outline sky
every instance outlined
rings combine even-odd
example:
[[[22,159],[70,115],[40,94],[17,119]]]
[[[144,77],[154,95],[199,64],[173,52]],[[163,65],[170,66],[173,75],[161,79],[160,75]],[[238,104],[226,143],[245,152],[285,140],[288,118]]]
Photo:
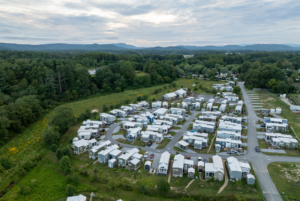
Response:
[[[0,42],[8,43],[33,44],[65,43],[76,44],[89,44],[96,43],[101,44],[124,43],[142,47],[188,45],[203,46],[207,45],[250,44],[264,43],[269,44],[300,44],[300,0],[294,0],[167,0],[128,0],[124,1],[118,0],[33,0],[0,0]]]

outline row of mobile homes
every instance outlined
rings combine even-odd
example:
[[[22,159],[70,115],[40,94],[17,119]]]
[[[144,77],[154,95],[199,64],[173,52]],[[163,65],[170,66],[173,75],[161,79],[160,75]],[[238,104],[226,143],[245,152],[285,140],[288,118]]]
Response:
[[[190,145],[194,146],[194,149],[202,149],[202,147],[207,147],[208,145],[208,139],[206,138],[194,135],[185,135],[187,136],[183,136],[183,141],[187,142]]]
[[[89,140],[85,140],[83,139],[79,140],[78,137],[75,137],[73,140],[72,147],[74,150],[74,154],[80,154],[88,150],[94,146],[98,145],[97,144],[97,140],[93,139]]]
[[[177,94],[173,92],[163,95],[163,98],[166,100],[172,100],[176,98],[177,96]]]
[[[92,147],[89,151],[89,158],[92,158],[94,161],[98,156],[98,152],[104,149],[108,146],[112,144],[111,143],[108,139],[107,141],[102,141],[98,142],[98,145]]]
[[[286,132],[287,130],[288,125],[286,124],[269,123],[268,123],[265,124],[265,129],[270,132],[278,131],[282,132]]]
[[[164,108],[160,108],[155,111],[153,112],[155,113],[153,113],[155,117],[165,116],[167,114],[168,110],[169,109]]]
[[[103,150],[98,153],[98,162],[101,163],[107,163],[110,158],[109,155],[109,153],[116,149],[120,148],[119,147],[118,145],[114,145],[110,146],[106,147],[107,148]]]
[[[178,155],[175,155],[172,168],[172,176],[175,177],[182,177],[183,175],[184,158],[184,156],[180,154],[176,154]]]
[[[182,122],[184,120],[184,116],[183,115],[173,114],[167,114],[164,116],[168,117],[172,117],[177,119],[177,122]]]
[[[163,135],[168,133],[168,132],[171,127],[169,126],[164,125],[166,126],[153,125],[150,125],[147,127],[147,131],[156,132],[163,134]]]
[[[216,122],[211,122],[199,120],[195,120],[195,123],[200,124],[205,124],[216,127]]]
[[[124,111],[119,109],[115,109],[111,111],[110,110],[110,114],[116,117],[120,117],[123,118],[127,116],[127,113]]]
[[[131,141],[133,141],[138,138],[141,134],[142,128],[140,127],[136,127],[138,128],[131,128],[127,130],[126,139],[126,140]]]
[[[166,120],[158,119],[153,122],[155,126],[156,125],[161,126],[166,125],[171,127],[174,125],[173,119],[175,121],[177,119],[172,118],[173,120],[171,121],[168,119],[162,118]]]
[[[122,121],[123,127],[123,128],[127,130],[131,128],[137,128],[138,127],[143,128],[143,126],[144,124],[139,122],[135,122],[125,121],[123,123]]]
[[[239,97],[233,96],[225,96],[226,99],[230,102],[238,102],[239,101]]]
[[[222,92],[222,94],[223,98],[228,97],[236,97],[236,94],[235,94],[231,92]]]
[[[213,162],[211,163],[205,163],[205,178],[207,179],[211,179],[209,178],[213,177],[217,180],[222,181],[224,178],[224,169],[223,162],[221,157],[217,155],[216,155],[212,157]]]
[[[181,108],[170,108],[170,113],[173,114],[182,115],[186,113],[186,110]]]
[[[242,117],[236,117],[226,116],[222,116],[221,119],[221,121],[229,122],[239,124],[243,123],[242,122]]]
[[[216,138],[216,144],[218,144],[223,148],[232,148],[237,150],[242,147],[242,141],[238,140],[234,140],[229,138]]]
[[[228,131],[224,131],[218,130],[217,133],[217,138],[228,139],[237,140],[241,140],[241,133],[232,132]]]
[[[126,106],[121,106],[121,110],[123,111],[128,115],[133,114],[134,113],[134,109],[132,107]]]
[[[193,123],[193,130],[197,130],[197,132],[213,133],[215,129],[215,127],[207,124],[203,124]]]
[[[203,111],[205,112],[201,112],[202,116],[206,116],[209,117],[214,116],[218,117],[222,115],[222,113],[218,111],[213,112],[211,111]]]
[[[265,133],[265,141],[268,142],[272,142],[270,141],[274,138],[283,138],[292,139],[294,138],[290,135],[278,133]]]
[[[94,128],[99,130],[101,128],[105,127],[105,122],[101,121],[97,121],[89,120],[89,119],[85,121],[84,120],[82,126],[85,126],[87,128]]]
[[[142,109],[142,106],[139,104],[129,104],[130,107],[134,109],[132,110],[139,111]]]
[[[110,123],[114,122],[116,120],[116,116],[110,114],[104,113],[100,113],[100,120],[103,121]]]
[[[139,140],[146,142],[153,141],[157,143],[161,143],[163,139],[163,135],[160,133],[148,131],[143,131],[141,132],[142,136],[141,134],[141,139]]]
[[[162,153],[159,163],[158,168],[158,174],[167,175],[168,173],[169,163],[171,154],[169,152],[165,151],[166,152]]]
[[[199,116],[198,119],[202,121],[215,122],[216,122],[217,116]]]
[[[275,147],[288,148],[297,148],[299,143],[298,142],[296,139],[292,138],[272,138],[271,141],[271,145]]]
[[[219,130],[224,131],[229,131],[239,133],[243,132],[242,131],[242,126],[241,124],[237,124],[229,122],[220,121],[219,126]]]

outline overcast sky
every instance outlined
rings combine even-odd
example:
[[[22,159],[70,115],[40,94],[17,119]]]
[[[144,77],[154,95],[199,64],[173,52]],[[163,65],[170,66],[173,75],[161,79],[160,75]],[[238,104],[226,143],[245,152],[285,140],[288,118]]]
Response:
[[[129,0],[125,1],[107,0],[74,0],[70,1],[62,0],[0,0],[0,42],[30,44],[61,43],[76,43],[85,44],[96,43],[100,44],[109,43],[125,43],[143,47],[156,46],[187,45],[195,45],[199,46],[206,45],[245,44],[266,43],[286,44],[291,43],[300,44],[300,0],[294,0],[167,0],[154,1],[144,0]]]

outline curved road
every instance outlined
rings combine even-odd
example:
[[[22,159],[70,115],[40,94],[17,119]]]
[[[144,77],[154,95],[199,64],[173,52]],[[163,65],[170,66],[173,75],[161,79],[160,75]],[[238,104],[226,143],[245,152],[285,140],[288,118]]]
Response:
[[[256,123],[260,118],[256,116],[252,104],[244,87],[244,83],[240,82],[239,83],[244,99],[244,102],[246,106],[248,114],[247,120],[248,125],[248,129],[247,133],[248,137],[247,143],[248,143],[247,153],[244,155],[236,156],[237,159],[247,161],[251,163],[254,169],[262,189],[264,197],[269,201],[282,201],[282,198],[278,191],[269,174],[267,168],[267,164],[274,162],[296,162],[300,163],[300,158],[298,157],[274,156],[270,156],[255,152],[255,146],[258,146],[257,136],[256,129]],[[161,153],[168,150],[171,154],[176,154],[176,152],[173,148],[192,122],[197,114],[201,113],[194,111],[183,126],[164,149],[156,149],[145,147],[141,147],[142,150],[157,153]],[[121,123],[117,123],[112,125],[110,129],[107,131],[105,139],[110,140],[112,143],[119,144],[123,147],[134,148],[138,146],[120,143],[112,138],[113,130]],[[198,157],[212,157],[212,154],[203,154],[193,153],[179,152],[183,155],[188,155]],[[223,155],[219,155],[224,159],[230,156]]]

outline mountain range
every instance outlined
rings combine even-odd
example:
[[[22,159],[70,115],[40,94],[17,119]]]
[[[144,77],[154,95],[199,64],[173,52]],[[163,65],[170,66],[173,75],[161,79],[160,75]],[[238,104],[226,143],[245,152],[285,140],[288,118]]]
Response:
[[[46,44],[34,45],[26,44],[4,43],[0,43],[0,50],[4,50],[27,51],[44,51],[67,50],[85,50],[89,51],[108,50],[146,50],[169,51],[182,51],[186,50],[193,51],[201,50],[224,51],[245,51],[249,50],[254,51],[300,51],[300,45],[296,44],[282,45],[284,44],[266,44],[240,45],[213,46],[185,46],[183,45],[177,46],[159,47],[161,46],[153,47],[138,47],[130,45],[124,43],[104,44],[68,44],[64,43]]]

